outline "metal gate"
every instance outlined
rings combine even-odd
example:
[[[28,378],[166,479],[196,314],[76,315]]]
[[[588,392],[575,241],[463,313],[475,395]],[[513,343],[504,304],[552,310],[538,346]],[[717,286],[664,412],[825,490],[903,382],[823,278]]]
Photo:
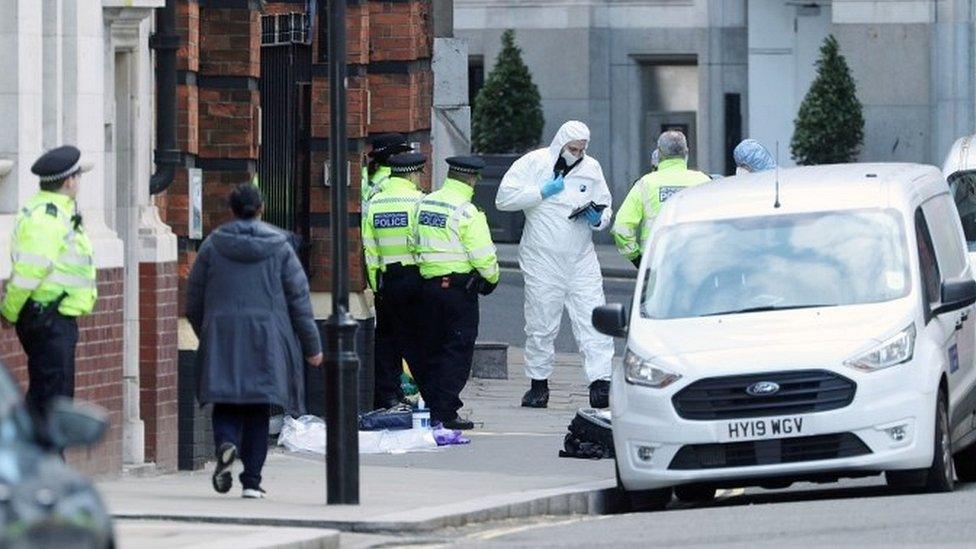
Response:
[[[300,235],[305,243],[309,242],[309,208],[310,164],[309,149],[311,110],[311,87],[310,78],[311,48],[310,19],[304,12],[262,16],[261,75],[259,89],[261,100],[261,148],[258,163],[259,185],[265,197],[265,221]],[[303,264],[308,265],[308,245],[299,251]]]

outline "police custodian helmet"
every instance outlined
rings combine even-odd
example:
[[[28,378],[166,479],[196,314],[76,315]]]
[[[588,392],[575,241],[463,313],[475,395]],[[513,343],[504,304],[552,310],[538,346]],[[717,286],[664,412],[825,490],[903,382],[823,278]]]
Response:
[[[80,172],[86,172],[92,169],[91,163],[83,161],[81,157],[81,151],[76,147],[69,145],[65,145],[46,152],[32,165],[31,170],[35,175],[39,176],[41,182],[55,181],[65,179]]]

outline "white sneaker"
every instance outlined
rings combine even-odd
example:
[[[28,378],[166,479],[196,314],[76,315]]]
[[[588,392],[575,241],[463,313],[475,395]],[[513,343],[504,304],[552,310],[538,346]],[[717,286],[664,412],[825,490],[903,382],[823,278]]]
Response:
[[[263,489],[259,488],[245,488],[242,492],[242,498],[249,499],[262,499],[266,498],[266,493]]]

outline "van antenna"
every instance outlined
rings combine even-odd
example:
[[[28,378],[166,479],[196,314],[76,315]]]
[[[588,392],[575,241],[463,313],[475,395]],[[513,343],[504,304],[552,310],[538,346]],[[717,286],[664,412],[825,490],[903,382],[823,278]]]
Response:
[[[776,152],[776,156],[775,161],[776,161],[775,174],[775,197],[774,208],[778,208],[781,206],[779,198],[779,144],[778,139],[775,143]]]

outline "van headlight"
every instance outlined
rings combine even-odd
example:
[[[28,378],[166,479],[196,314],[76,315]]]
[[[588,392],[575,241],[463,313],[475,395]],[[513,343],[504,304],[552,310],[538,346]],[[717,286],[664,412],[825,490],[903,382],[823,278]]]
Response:
[[[666,387],[682,377],[678,374],[674,373],[660,367],[649,360],[642,358],[628,348],[623,359],[625,371],[625,378],[628,383],[660,389]]]
[[[895,335],[860,355],[844,362],[845,365],[866,372],[872,372],[910,361],[913,355],[916,329],[913,323]]]

